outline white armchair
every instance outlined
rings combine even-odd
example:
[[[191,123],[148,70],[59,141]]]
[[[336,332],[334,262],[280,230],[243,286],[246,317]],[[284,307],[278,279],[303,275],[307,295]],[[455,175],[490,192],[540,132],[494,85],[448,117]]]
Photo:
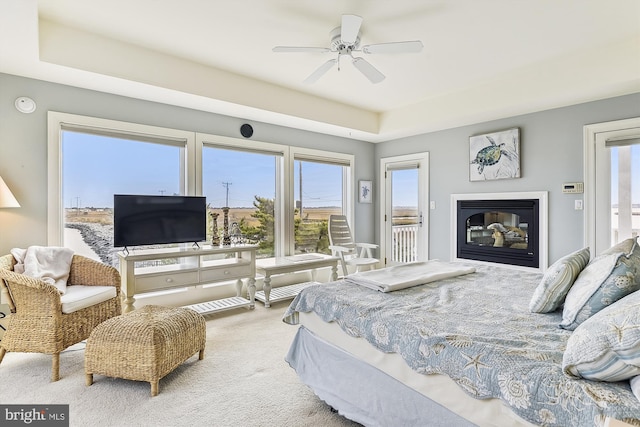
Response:
[[[329,249],[331,249],[333,256],[340,258],[342,268],[344,276],[348,275],[348,265],[356,266],[356,273],[365,267],[368,269],[374,268],[380,261],[372,256],[372,250],[378,248],[378,245],[369,243],[355,243],[345,215],[331,215],[329,219],[329,223],[328,227],[330,244]]]

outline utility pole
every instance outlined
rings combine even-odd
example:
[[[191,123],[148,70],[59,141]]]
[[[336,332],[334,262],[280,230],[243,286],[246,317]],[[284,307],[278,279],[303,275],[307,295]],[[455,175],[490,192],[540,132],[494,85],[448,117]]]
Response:
[[[223,182],[222,184],[225,188],[226,186],[226,199],[225,206],[228,207],[229,207],[229,186],[233,184],[230,182]]]
[[[300,191],[299,198],[300,205],[299,210],[300,218],[302,221],[303,217],[303,198],[302,194],[303,190],[302,166],[302,161],[300,161],[299,164],[299,193]]]
[[[80,197],[76,197],[76,207],[77,207],[76,211],[76,215],[79,216],[80,199]]]

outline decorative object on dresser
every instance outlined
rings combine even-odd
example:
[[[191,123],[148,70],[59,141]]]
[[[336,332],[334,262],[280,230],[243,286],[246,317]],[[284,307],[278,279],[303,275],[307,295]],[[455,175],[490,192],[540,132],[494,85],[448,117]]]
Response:
[[[5,287],[3,294],[7,299],[12,313],[9,317],[7,329],[0,343],[0,364],[6,352],[27,352],[52,354],[51,381],[57,381],[60,377],[59,373],[60,353],[66,348],[87,339],[94,328],[105,320],[121,314],[120,291],[120,275],[116,269],[102,263],[76,254],[72,256],[69,266],[69,273],[63,290],[46,281],[50,277],[38,278],[18,273],[14,269],[18,264],[13,254],[0,257],[0,287]],[[25,252],[34,249],[30,246]],[[54,248],[42,248],[49,251]]]
[[[211,244],[214,246],[219,246],[220,244],[220,239],[217,221],[219,216],[219,213],[213,212],[210,213],[212,224],[211,232],[212,236],[212,239]]]
[[[134,310],[135,295],[162,290],[235,280],[236,296],[194,305],[189,307],[201,313],[220,311],[240,307],[255,308],[255,264],[257,245],[226,246],[180,247],[157,249],[143,249],[130,252],[118,252],[125,305],[123,311],[128,312]],[[242,279],[247,279],[248,299],[241,296],[243,286]],[[162,260],[177,259],[178,263],[162,264]],[[144,266],[144,262],[156,265]]]
[[[223,239],[222,243],[225,247],[231,244],[231,240],[229,226],[229,207],[224,207],[222,208],[223,212]]]
[[[515,128],[507,130],[488,134],[470,136],[470,156],[469,177],[470,181],[478,181],[502,179],[520,178],[520,144],[519,129]]]
[[[135,311],[107,320],[94,329],[86,343],[85,356],[85,367],[86,383],[89,387],[93,382],[93,375],[97,374],[126,379],[149,382],[151,386],[151,397],[156,396],[159,391],[159,380],[193,355],[199,352],[199,360],[203,359],[206,340],[206,323],[203,316],[189,309],[147,305]]]

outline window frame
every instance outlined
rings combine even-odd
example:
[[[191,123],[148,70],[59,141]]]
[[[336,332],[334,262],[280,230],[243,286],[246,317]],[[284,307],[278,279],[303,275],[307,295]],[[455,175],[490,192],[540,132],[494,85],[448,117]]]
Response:
[[[288,206],[284,183],[287,179],[287,165],[288,147],[284,145],[257,141],[250,141],[234,138],[202,133],[196,133],[196,151],[198,156],[198,160],[196,164],[196,180],[198,193],[202,195],[203,187],[203,151],[207,146],[216,148],[229,149],[238,151],[253,152],[257,152],[281,157],[281,161],[277,163],[276,170],[276,193],[274,205],[274,248],[276,257],[283,256],[286,254],[285,246],[288,235],[287,231],[289,226],[293,227],[293,223],[289,224],[285,219],[286,215],[281,214],[288,211]]]
[[[586,125],[583,128],[583,147],[584,155],[583,162],[584,184],[584,222],[583,226],[584,244],[591,248],[592,254],[596,254],[610,247],[610,227],[611,223],[609,203],[610,199],[610,160],[609,153],[605,146],[606,140],[614,138],[632,138],[636,136],[640,127],[640,117]],[[604,230],[606,226],[606,234]]]
[[[354,210],[355,202],[354,198],[355,178],[355,169],[354,171],[355,156],[351,154],[340,153],[292,146],[289,150],[289,169],[291,173],[288,185],[289,197],[291,205],[289,217],[291,222],[289,240],[288,254],[295,254],[294,219],[295,204],[294,179],[295,174],[294,169],[295,161],[310,161],[340,165],[348,167],[348,170],[343,170],[342,189],[342,198],[343,214],[347,217],[349,224],[354,224]]]
[[[185,195],[201,195],[203,188],[202,176],[203,170],[203,150],[206,145],[242,151],[271,153],[282,158],[276,169],[275,256],[279,257],[293,254],[295,246],[294,229],[295,196],[294,191],[294,165],[296,160],[320,162],[338,164],[349,167],[343,171],[343,209],[349,221],[353,224],[354,216],[355,155],[286,145],[161,127],[59,112],[48,111],[48,187],[47,244],[51,246],[60,246],[64,244],[64,206],[62,194],[63,186],[63,171],[62,134],[64,130],[104,135],[127,139],[170,144],[183,147],[182,168],[183,166],[181,189]]]
[[[195,136],[193,132],[93,117],[59,112],[49,111],[47,119],[48,139],[48,185],[47,244],[51,246],[61,246],[64,242],[64,204],[62,196],[63,185],[63,170],[62,135],[65,130],[103,135],[136,140],[163,143],[181,147],[183,155],[181,161],[182,165],[181,190],[185,195],[196,195],[195,168],[196,157],[195,148]]]

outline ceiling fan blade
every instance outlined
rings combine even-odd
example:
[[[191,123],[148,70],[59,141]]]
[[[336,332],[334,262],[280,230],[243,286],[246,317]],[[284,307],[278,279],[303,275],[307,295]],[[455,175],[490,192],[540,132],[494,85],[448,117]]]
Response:
[[[311,53],[323,53],[332,51],[328,48],[318,47],[307,47],[285,46],[275,46],[272,50],[273,52],[284,53],[310,52]]]
[[[357,37],[359,33],[362,22],[362,17],[355,15],[342,15],[341,34],[341,39],[343,43],[347,45],[352,45],[356,43]]]
[[[354,57],[353,62],[354,66],[363,74],[374,84],[378,83],[384,80],[385,76],[368,62],[364,59],[359,57]]]
[[[304,83],[309,84],[313,84],[339,61],[336,59],[331,59],[323,64],[304,80]]]
[[[408,41],[394,42],[375,44],[364,46],[362,47],[362,51],[367,54],[384,54],[407,53],[416,53],[421,51],[423,47],[422,41],[417,40],[415,41]]]

